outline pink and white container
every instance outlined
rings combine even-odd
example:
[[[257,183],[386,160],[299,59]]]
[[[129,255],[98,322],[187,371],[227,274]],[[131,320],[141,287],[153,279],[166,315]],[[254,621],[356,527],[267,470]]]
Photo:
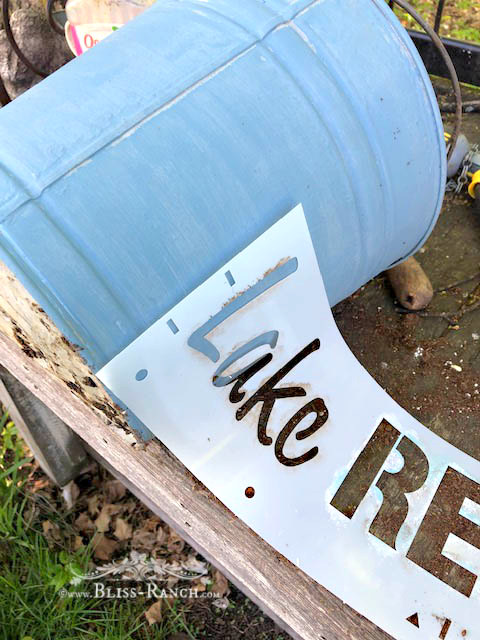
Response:
[[[142,12],[156,0],[68,0],[65,7],[67,18],[65,29],[66,40],[73,53],[77,56],[93,46]]]

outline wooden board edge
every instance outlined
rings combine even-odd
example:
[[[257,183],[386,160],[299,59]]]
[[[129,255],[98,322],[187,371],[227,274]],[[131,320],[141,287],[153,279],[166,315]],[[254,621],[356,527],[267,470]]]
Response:
[[[235,516],[221,503],[158,441],[139,444],[121,428],[109,425],[59,379],[25,354],[15,342],[0,333],[0,362],[16,377],[79,435],[100,460],[127,484],[132,491],[181,535],[200,553],[206,557],[265,612],[294,638],[304,640],[386,640],[391,637],[354,611],[284,558]]]

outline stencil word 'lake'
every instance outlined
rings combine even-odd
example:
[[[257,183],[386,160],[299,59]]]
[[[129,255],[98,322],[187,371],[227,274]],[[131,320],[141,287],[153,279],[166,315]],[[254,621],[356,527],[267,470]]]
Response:
[[[429,468],[428,458],[420,446],[402,434],[384,418],[349,470],[330,504],[347,518],[352,519],[362,501],[374,486],[380,490],[383,500],[369,528],[370,533],[395,550],[397,537],[409,511],[407,495],[421,489],[427,480]],[[450,533],[480,550],[480,526],[460,513],[466,499],[480,505],[480,485],[453,468],[448,467],[405,556],[411,561],[465,596],[470,597],[478,577],[473,572],[442,554]],[[265,381],[247,398],[242,386],[273,360],[273,353],[267,353],[235,372],[224,375],[234,364],[254,350],[267,345],[274,351],[277,346],[280,332],[273,330],[262,333],[235,350],[217,367],[212,376],[212,384],[220,389],[233,384],[228,400],[233,404],[244,401],[234,416],[240,422],[257,404],[261,405],[257,428],[258,442],[268,447],[273,441],[266,431],[275,403],[286,398],[307,396],[305,388],[299,384],[287,386],[288,374],[305,359],[321,349],[320,340],[315,338]],[[220,360],[220,352],[206,336],[226,320],[298,269],[298,258],[289,258],[282,261],[254,285],[231,300],[216,314],[191,334],[187,344],[215,363]],[[309,426],[296,432],[296,440],[303,440],[312,436],[326,423],[329,413],[323,398],[315,397],[294,413],[278,433],[274,448],[276,459],[285,466],[301,465],[313,459],[319,452],[318,446],[314,446],[298,457],[287,457],[284,452],[285,444],[296,428],[304,419],[313,414],[315,418]],[[395,449],[405,461],[400,471],[394,472],[383,471],[377,479],[388,457]]]

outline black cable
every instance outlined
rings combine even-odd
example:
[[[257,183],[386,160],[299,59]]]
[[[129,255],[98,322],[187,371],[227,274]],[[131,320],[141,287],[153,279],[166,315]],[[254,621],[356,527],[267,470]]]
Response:
[[[3,81],[1,77],[0,78],[0,100],[1,106],[4,106],[10,102],[11,102],[11,99],[6,89]]]
[[[406,0],[394,0],[394,2],[410,15],[414,18],[414,19],[425,31],[429,36],[437,49],[446,65],[450,75],[454,91],[456,104],[454,126],[449,145],[449,149],[447,155],[447,160],[449,159],[454,150],[461,127],[462,117],[462,101],[461,90],[456,71],[452,61],[443,43],[440,38],[434,30],[415,10]]]
[[[56,0],[47,0],[46,8],[47,18],[50,25],[53,30],[64,37],[65,34],[64,30],[61,26],[55,19],[52,14],[54,2]]]
[[[5,32],[8,40],[12,48],[20,60],[32,71],[43,78],[47,77],[49,75],[30,62],[20,49],[15,39],[11,28],[9,14],[9,0],[2,0],[2,13]]]

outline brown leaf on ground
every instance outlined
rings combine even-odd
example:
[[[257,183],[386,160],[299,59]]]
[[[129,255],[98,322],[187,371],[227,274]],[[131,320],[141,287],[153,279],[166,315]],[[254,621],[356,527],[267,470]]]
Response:
[[[94,531],[95,527],[94,523],[88,516],[85,512],[81,512],[74,522],[75,527],[82,533],[90,533]]]
[[[81,536],[75,536],[73,544],[73,548],[75,552],[76,551],[84,547],[83,540]]]
[[[80,490],[77,484],[73,481],[72,480],[71,487],[72,498],[75,503],[78,498],[79,498],[80,494]]]
[[[189,640],[189,638],[186,634],[182,633],[176,633],[168,637],[168,640]]]
[[[167,543],[167,547],[170,552],[181,553],[185,545],[185,541],[172,529],[170,529],[168,542]]]
[[[50,548],[54,544],[61,541],[61,535],[59,526],[55,523],[48,520],[42,522],[42,526],[43,532],[49,546]]]
[[[120,500],[126,495],[127,489],[119,480],[113,479],[105,483],[105,496],[108,502],[112,503],[116,502]]]
[[[118,542],[106,537],[103,533],[97,533],[93,539],[94,557],[101,560],[109,560],[118,547]]]
[[[30,464],[31,472],[31,474],[38,470],[42,471],[41,470],[40,463],[39,464],[38,460],[34,459]],[[34,455],[26,444],[24,444],[25,455],[32,456]]]
[[[162,614],[163,604],[162,600],[159,600],[152,605],[146,610],[144,614],[150,626],[154,624],[162,621],[163,613]]]
[[[156,531],[156,530],[159,526],[163,524],[162,520],[158,517],[154,515],[149,517],[144,521],[143,525],[143,529],[147,530],[148,531]]]
[[[35,493],[50,486],[52,484],[51,483],[50,479],[46,476],[43,477],[37,480],[35,480],[31,487],[31,492]]]
[[[212,591],[216,594],[218,598],[223,598],[230,591],[227,578],[219,571],[215,570],[213,574],[213,580]]]
[[[121,507],[122,505],[122,510],[124,513],[128,513],[132,514],[139,507],[139,503],[132,500],[122,502]]]
[[[180,578],[176,576],[172,575],[169,575],[166,581],[166,585],[167,589],[171,589],[179,582]]]
[[[148,531],[144,529],[138,529],[133,533],[132,544],[132,549],[141,549],[147,551],[151,551],[156,544],[156,536],[154,532]]]
[[[157,530],[156,535],[156,545],[159,546],[166,544],[167,538],[167,534],[163,528],[160,526]]]
[[[130,539],[132,536],[132,528],[130,524],[120,517],[117,517],[115,527],[114,534],[117,539],[122,541]]]
[[[200,580],[199,580],[192,582],[192,588],[200,593],[203,592],[205,592],[207,588],[206,584]]]
[[[99,506],[100,498],[98,494],[96,494],[87,499],[88,509],[89,514],[93,517],[95,517],[99,512],[100,508]]]
[[[112,516],[119,512],[123,508],[119,505],[105,504],[102,508],[99,515],[94,522],[95,525],[98,531],[102,533],[106,532],[110,527]]]

